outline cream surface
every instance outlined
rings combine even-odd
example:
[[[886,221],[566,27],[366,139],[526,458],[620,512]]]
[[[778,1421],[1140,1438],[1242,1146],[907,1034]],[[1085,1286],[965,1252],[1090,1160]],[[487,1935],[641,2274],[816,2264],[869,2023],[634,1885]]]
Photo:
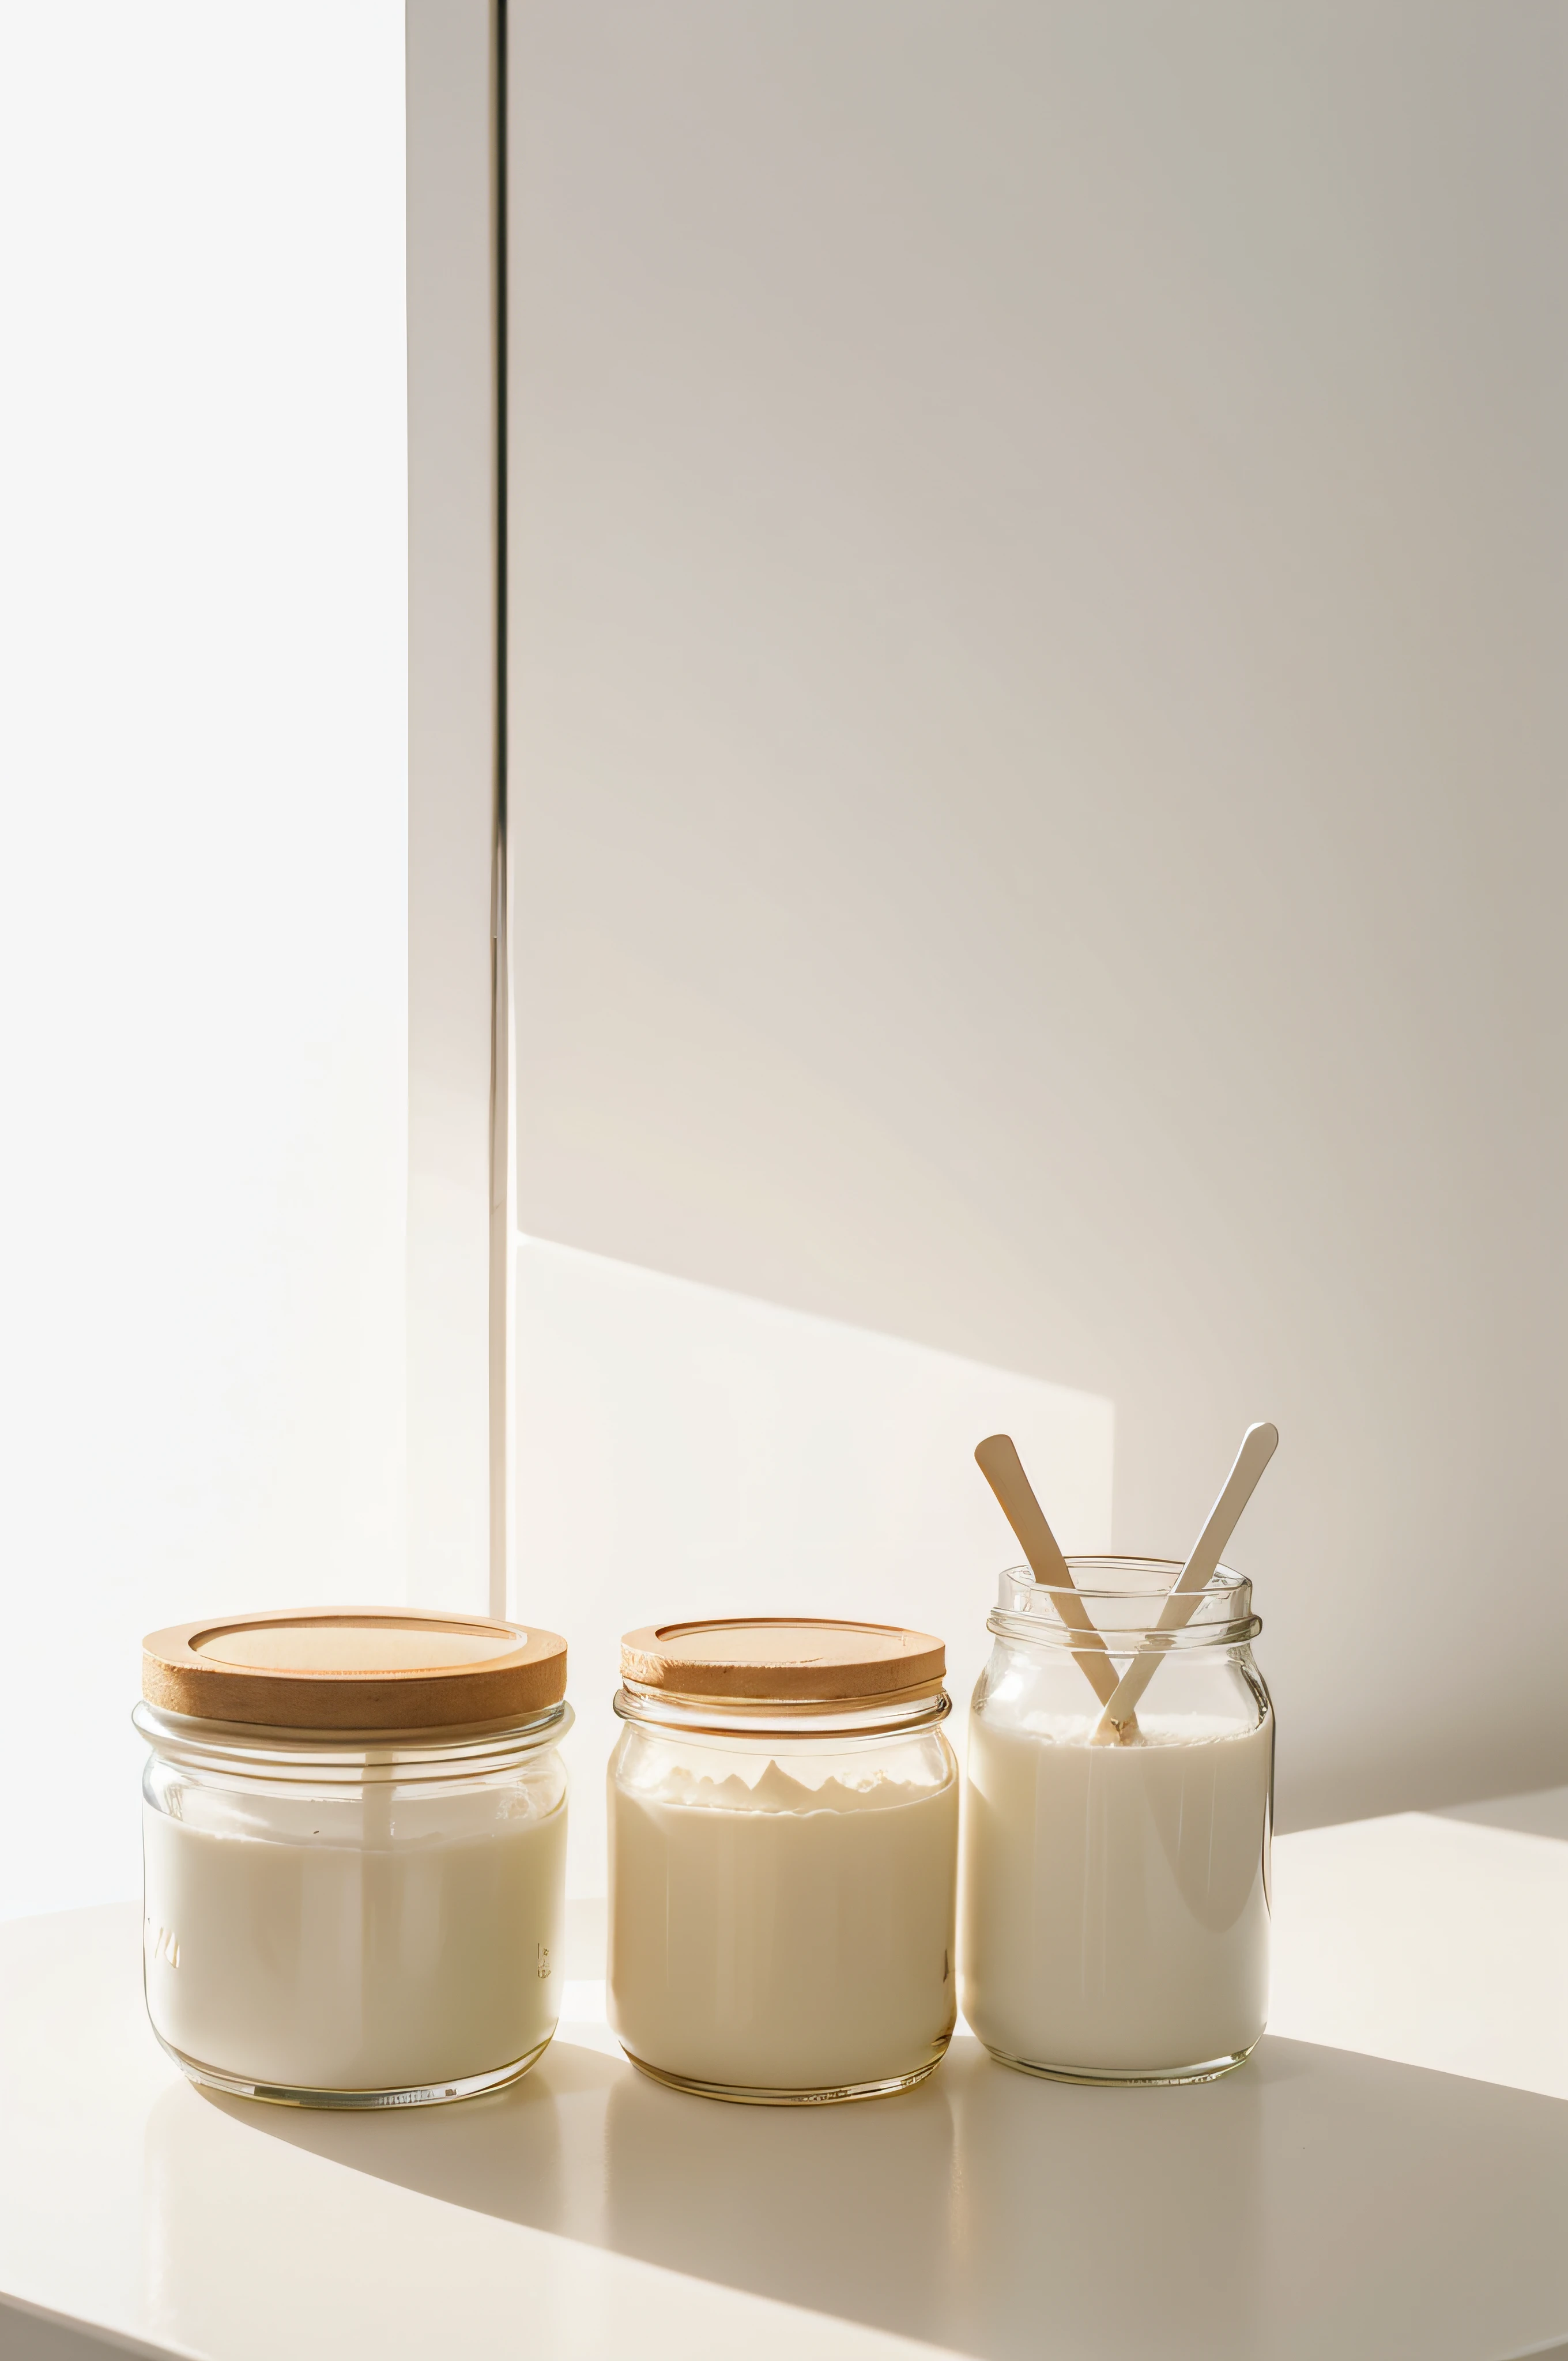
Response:
[[[1091,1746],[1093,1717],[1051,1717],[1020,1729],[971,1715],[966,1823],[962,2004],[975,2033],[996,2052],[1025,2062],[1089,2072],[1161,2072],[1230,2057],[1252,2046],[1263,2029],[1267,2008],[1269,1919],[1265,1852],[1272,1762],[1273,1721],[1244,1733],[1201,1718],[1140,1716],[1142,1741],[1129,1746]]]
[[[859,1786],[830,1778],[811,1788],[771,1760],[754,1785],[733,1774],[717,1782],[673,1765],[655,1788],[630,1790],[610,1774],[609,2015],[621,2044],[642,2062],[695,2081],[751,2090],[818,2091],[892,2079],[921,2070],[939,2056],[955,2022],[954,1934],[958,1778],[933,1788],[879,1777]]]
[[[485,1832],[347,1845],[214,1831],[144,1808],[146,1984],[149,2015],[159,2036],[193,2062],[244,2080],[303,2089],[372,2090],[432,2085],[492,2071],[521,2058],[551,2037],[558,2013],[566,1813],[564,1805],[548,1814],[492,1826]],[[278,1811],[295,1816],[309,1808],[291,1802]]]

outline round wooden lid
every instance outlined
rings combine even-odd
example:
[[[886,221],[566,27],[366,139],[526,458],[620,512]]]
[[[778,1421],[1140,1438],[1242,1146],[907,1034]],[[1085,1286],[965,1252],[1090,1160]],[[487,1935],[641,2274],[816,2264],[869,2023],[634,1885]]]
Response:
[[[211,1616],[149,1634],[143,1642],[142,1695],[161,1710],[209,1720],[280,1729],[368,1731],[425,1730],[523,1719],[562,1700],[565,1688],[566,1644],[558,1635],[496,1620],[409,1608],[345,1607]]]
[[[945,1643],[928,1634],[898,1627],[821,1619],[747,1618],[726,1620],[679,1622],[639,1630],[622,1637],[621,1677],[641,1688],[705,1698],[728,1698],[762,1703],[880,1698],[940,1686],[945,1670]]]

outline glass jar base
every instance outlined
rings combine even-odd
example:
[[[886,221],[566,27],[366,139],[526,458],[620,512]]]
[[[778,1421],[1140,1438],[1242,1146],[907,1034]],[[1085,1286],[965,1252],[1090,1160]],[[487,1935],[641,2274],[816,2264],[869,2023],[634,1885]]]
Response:
[[[625,2048],[624,2054],[639,2071],[667,2087],[702,2097],[737,2103],[784,2107],[843,2103],[890,2096],[916,2088],[928,2079],[946,2053],[949,2037],[944,2037],[939,2048],[928,2062],[910,2073],[883,2080],[813,2089],[782,2089],[732,2085],[707,2081],[657,2068]]]
[[[521,2059],[480,2075],[398,2088],[358,2090],[301,2088],[252,2081],[214,2069],[182,2054],[159,2034],[159,2045],[193,2084],[269,2104],[336,2111],[366,2112],[449,2103],[505,2088],[527,2073],[547,2048],[554,2033]]]
[[[1056,2065],[1016,2058],[988,2044],[988,2052],[998,2063],[1014,2070],[1058,2082],[1098,2087],[1164,2087],[1215,2081],[1246,2063],[1256,2045],[1255,2040],[1236,2052],[1190,2065],[1159,2070],[1100,2068]]]

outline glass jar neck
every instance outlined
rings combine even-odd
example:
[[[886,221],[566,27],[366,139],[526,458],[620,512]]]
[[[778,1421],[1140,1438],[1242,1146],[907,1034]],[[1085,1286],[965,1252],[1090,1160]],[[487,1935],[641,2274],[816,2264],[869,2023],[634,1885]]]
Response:
[[[524,1720],[434,1730],[386,1732],[293,1730],[203,1720],[163,1711],[142,1700],[133,1710],[132,1722],[159,1759],[207,1775],[358,1785],[416,1779],[469,1778],[500,1773],[541,1749],[555,1746],[574,1723],[572,1709],[564,1700]]]
[[[673,1732],[754,1738],[772,1741],[839,1736],[854,1738],[911,1734],[939,1724],[951,1711],[951,1701],[943,1687],[872,1698],[806,1701],[751,1701],[698,1697],[649,1689],[628,1681],[612,1700],[614,1712],[624,1720]]]
[[[1130,1656],[1146,1644],[1159,1621],[1181,1567],[1179,1562],[1149,1558],[1072,1556],[1066,1561],[1075,1587],[1069,1592],[1036,1583],[1027,1566],[1006,1569],[999,1578],[997,1604],[988,1619],[988,1630],[1005,1642],[1080,1652],[1102,1644],[1114,1657]],[[1253,1611],[1251,1581],[1222,1565],[1198,1597],[1191,1614],[1180,1627],[1159,1635],[1160,1651],[1233,1650],[1250,1642],[1263,1627]]]

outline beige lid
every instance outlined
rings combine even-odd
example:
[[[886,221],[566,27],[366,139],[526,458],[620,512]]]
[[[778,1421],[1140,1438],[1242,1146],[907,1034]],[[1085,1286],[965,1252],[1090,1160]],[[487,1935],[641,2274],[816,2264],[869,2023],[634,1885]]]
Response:
[[[939,1687],[945,1670],[945,1643],[927,1633],[879,1624],[803,1618],[751,1618],[724,1620],[677,1622],[639,1630],[622,1637],[621,1677],[641,1688],[706,1698],[729,1698],[756,1702],[809,1702],[906,1695]]]
[[[143,1697],[161,1710],[216,1721],[298,1730],[412,1730],[523,1719],[561,1700],[565,1690],[566,1645],[558,1635],[488,1619],[405,1608],[347,1607],[212,1616],[150,1634],[143,1641]]]

